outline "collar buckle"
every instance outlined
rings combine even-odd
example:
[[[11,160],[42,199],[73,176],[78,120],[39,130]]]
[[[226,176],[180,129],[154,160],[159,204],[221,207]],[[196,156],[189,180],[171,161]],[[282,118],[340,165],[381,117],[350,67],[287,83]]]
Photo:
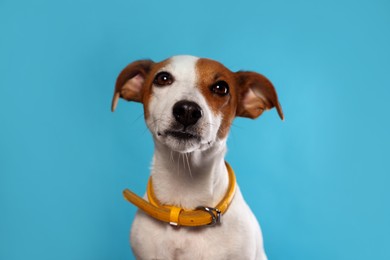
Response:
[[[220,210],[217,208],[203,206],[199,206],[195,209],[197,210],[201,210],[207,212],[212,217],[212,221],[207,225],[211,226],[214,226],[221,223],[221,219],[222,215]]]

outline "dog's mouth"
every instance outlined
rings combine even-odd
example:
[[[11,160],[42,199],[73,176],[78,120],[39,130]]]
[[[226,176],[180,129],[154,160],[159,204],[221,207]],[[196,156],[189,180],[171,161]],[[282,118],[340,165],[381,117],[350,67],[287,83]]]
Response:
[[[170,128],[163,131],[157,131],[156,140],[165,145],[172,150],[177,152],[184,153],[188,153],[192,152],[196,150],[203,150],[209,148],[212,142],[211,140],[206,142],[203,137],[201,132],[194,129],[174,129]]]
[[[201,139],[200,136],[197,135],[186,131],[167,131],[164,133],[168,136],[174,137],[176,139],[185,141],[188,140],[199,140]]]

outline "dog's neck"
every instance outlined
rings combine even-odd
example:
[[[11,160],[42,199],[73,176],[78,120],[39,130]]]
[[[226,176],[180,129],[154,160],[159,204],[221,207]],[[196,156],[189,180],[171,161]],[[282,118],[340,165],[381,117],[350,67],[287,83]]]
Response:
[[[155,140],[155,150],[152,169],[153,188],[157,198],[161,204],[178,206],[187,209],[192,209],[198,206],[206,206],[213,207],[221,200],[226,191],[228,184],[228,177],[224,159],[226,151],[226,140],[221,141],[214,143],[209,149],[202,151],[195,151],[191,153],[183,154],[171,150],[166,146]]]

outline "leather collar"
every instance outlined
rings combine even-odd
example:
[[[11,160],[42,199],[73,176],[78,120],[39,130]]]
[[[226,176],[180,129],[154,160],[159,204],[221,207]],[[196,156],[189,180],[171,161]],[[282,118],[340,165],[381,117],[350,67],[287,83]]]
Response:
[[[191,226],[189,227],[212,225],[220,223],[221,217],[227,210],[235,194],[236,188],[236,178],[233,170],[229,164],[226,161],[225,163],[229,177],[229,182],[227,191],[221,201],[215,207],[200,206],[193,210],[189,210],[174,206],[160,204],[154,194],[152,186],[152,179],[150,176],[147,188],[147,193],[149,202],[140,197],[128,189],[124,189],[123,194],[125,199],[133,204],[150,216],[156,219],[170,224],[174,226]]]

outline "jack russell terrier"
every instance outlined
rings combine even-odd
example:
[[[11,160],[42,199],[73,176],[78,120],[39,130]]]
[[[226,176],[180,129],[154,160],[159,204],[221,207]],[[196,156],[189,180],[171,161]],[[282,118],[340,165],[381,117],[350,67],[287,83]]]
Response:
[[[254,72],[239,71],[234,73],[216,61],[190,56],[175,56],[158,63],[148,60],[135,61],[124,68],[117,78],[112,105],[112,112],[116,108],[119,98],[143,104],[145,121],[153,136],[155,147],[151,173],[145,196],[141,198],[128,190],[123,191],[125,198],[139,208],[133,223],[130,238],[133,251],[137,259],[267,259],[263,246],[262,234],[257,220],[243,198],[235,179],[233,170],[224,160],[229,129],[235,117],[257,118],[266,110],[276,107],[279,116],[283,119],[283,113],[275,90],[271,82],[262,75]]]

